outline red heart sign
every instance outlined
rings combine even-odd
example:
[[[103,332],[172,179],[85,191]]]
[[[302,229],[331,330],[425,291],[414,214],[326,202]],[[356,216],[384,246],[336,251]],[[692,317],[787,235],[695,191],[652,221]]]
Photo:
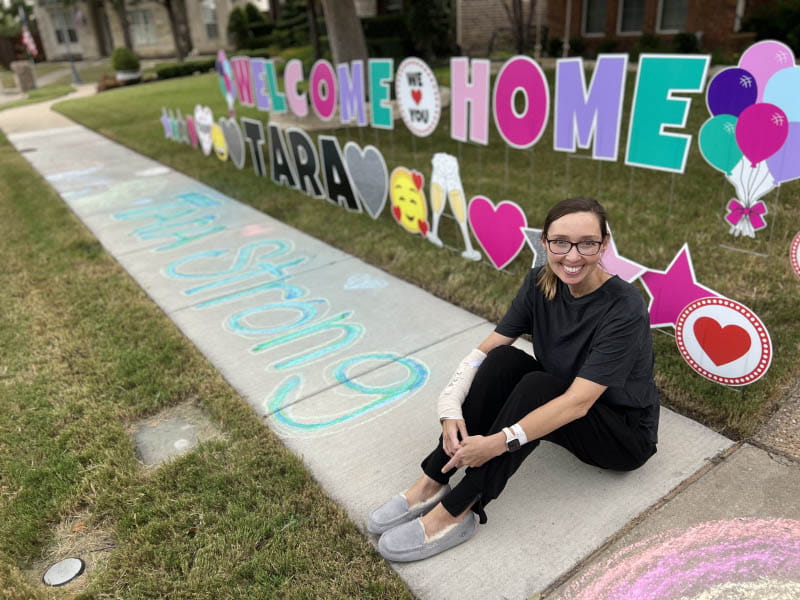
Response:
[[[428,229],[428,225],[427,224],[424,220],[420,220],[419,223],[419,227],[422,237],[426,237]]]
[[[422,90],[418,89],[413,89],[415,90],[411,90],[411,94],[412,98],[417,105],[420,103],[422,95]]]
[[[413,170],[412,175],[413,183],[418,190],[421,190],[423,185],[423,177],[421,173],[414,171]]]
[[[402,214],[400,207],[396,205],[392,207],[392,213],[395,219],[399,222],[400,222]]]
[[[717,367],[731,362],[745,355],[751,346],[751,338],[746,330],[736,325],[730,325],[723,327],[714,319],[709,317],[700,317],[694,322],[693,331],[698,343]]]

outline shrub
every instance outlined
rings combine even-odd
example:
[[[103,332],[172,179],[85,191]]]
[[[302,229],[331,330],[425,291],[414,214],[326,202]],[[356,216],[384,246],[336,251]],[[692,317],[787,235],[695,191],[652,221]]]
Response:
[[[426,60],[436,57],[449,56],[454,51],[455,41],[455,31],[454,8],[447,0],[406,0],[403,4],[407,29],[410,33],[411,44],[416,54]]]
[[[569,42],[570,46],[570,56],[581,56],[585,52],[586,46],[584,39],[580,37],[575,38],[571,38]]]
[[[393,58],[398,62],[402,61],[410,53],[407,41],[408,37],[387,37],[385,38],[370,38],[366,39],[367,48],[369,56],[378,56],[382,57]]]
[[[617,49],[618,45],[618,40],[614,39],[605,39],[599,44],[597,49],[599,53],[609,53],[613,52]]]
[[[643,34],[637,41],[630,54],[632,59],[637,59],[641,53],[645,53],[662,52],[662,39],[652,34]]]
[[[756,40],[772,39],[784,42],[791,47],[796,55],[800,53],[800,1],[787,1],[764,3],[754,3],[752,14],[742,25],[742,30],[756,32]]]
[[[684,32],[676,34],[672,41],[672,45],[675,52],[685,54],[699,53],[699,46],[697,37],[693,34]]]
[[[558,37],[553,37],[548,40],[547,45],[547,52],[548,56],[553,57],[560,57],[562,53],[563,48],[563,44],[562,40]]]
[[[111,64],[115,71],[138,71],[140,67],[140,62],[136,55],[129,48],[122,46],[124,47],[118,47],[113,50],[111,58]]]
[[[207,60],[190,61],[179,63],[163,63],[156,66],[156,76],[160,80],[191,75],[197,72],[205,72],[215,69],[215,59],[205,59]]]

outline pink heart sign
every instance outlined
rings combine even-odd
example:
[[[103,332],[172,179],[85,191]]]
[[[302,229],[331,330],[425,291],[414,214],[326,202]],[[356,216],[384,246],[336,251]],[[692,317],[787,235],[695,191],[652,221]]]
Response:
[[[514,260],[525,244],[525,236],[522,229],[527,227],[527,220],[523,211],[516,203],[509,201],[502,201],[496,206],[488,198],[481,196],[476,196],[471,199],[468,209],[468,219],[473,232],[490,260],[497,269],[501,269]]]

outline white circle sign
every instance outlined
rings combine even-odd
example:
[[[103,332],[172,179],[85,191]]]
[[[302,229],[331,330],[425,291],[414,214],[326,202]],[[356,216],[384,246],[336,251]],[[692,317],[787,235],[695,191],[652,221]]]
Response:
[[[772,346],[768,331],[759,318],[747,307],[735,301],[719,297],[709,297],[693,301],[682,310],[676,322],[676,343],[681,354],[686,361],[697,373],[717,383],[733,386],[749,385],[763,376],[770,366],[772,358]]]
[[[408,129],[416,136],[425,137],[431,134],[437,127],[441,111],[441,104],[437,80],[433,72],[425,62],[418,58],[410,57],[402,61],[397,70],[395,78],[395,92],[401,116]]]
[[[790,250],[790,260],[794,271],[797,276],[800,277],[800,232],[798,232],[793,239]]]

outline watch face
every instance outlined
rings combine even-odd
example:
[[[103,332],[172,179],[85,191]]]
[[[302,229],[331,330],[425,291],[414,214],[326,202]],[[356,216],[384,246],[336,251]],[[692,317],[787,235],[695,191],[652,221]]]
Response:
[[[518,439],[513,439],[507,442],[507,447],[509,452],[513,452],[517,450],[521,447]]]

